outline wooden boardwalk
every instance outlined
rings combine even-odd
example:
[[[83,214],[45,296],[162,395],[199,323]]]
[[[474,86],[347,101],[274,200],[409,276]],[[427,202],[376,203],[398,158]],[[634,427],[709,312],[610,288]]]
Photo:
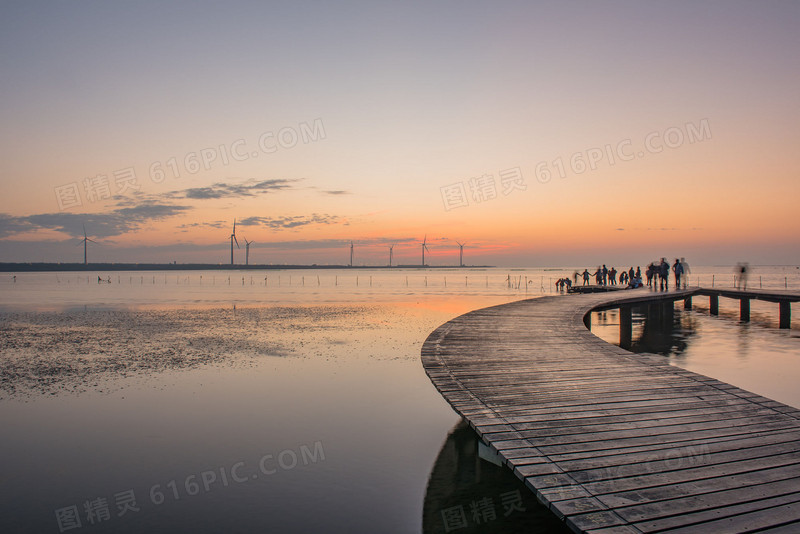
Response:
[[[430,334],[422,349],[422,363],[433,384],[520,479],[574,531],[600,534],[656,532],[717,534],[747,532],[800,533],[800,410],[710,378],[672,366],[660,355],[634,354],[600,340],[584,327],[583,317],[594,307],[609,307],[613,302],[681,298],[699,294],[696,290],[655,293],[646,290],[537,298],[478,310],[449,321]]]

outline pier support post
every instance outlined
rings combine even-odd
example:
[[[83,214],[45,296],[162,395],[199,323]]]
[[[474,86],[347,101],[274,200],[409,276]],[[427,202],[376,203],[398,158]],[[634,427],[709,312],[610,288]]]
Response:
[[[673,321],[674,315],[674,300],[667,300],[661,304],[662,312],[662,324],[667,325],[671,325]]]
[[[584,317],[583,321],[587,329],[591,330],[591,318],[592,312],[588,312]]]
[[[750,321],[750,299],[744,298],[740,298],[740,321]]]
[[[692,308],[692,297],[690,296],[684,299],[684,309],[689,310],[693,309]]]
[[[718,315],[719,313],[719,296],[717,295],[711,295],[709,296],[710,302],[710,313],[713,315]]]
[[[620,306],[620,346],[625,349],[629,349],[632,344],[632,311],[631,306]]]
[[[788,329],[791,325],[791,303],[788,301],[781,301],[779,304],[779,327],[783,329]]]

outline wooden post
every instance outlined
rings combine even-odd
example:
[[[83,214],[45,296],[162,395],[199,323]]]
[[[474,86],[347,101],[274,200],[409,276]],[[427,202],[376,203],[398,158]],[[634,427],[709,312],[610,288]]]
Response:
[[[744,298],[740,298],[740,321],[750,321],[750,299]]]
[[[587,329],[591,330],[591,312],[590,312],[585,315],[583,320],[585,325]]]
[[[631,306],[620,306],[620,347],[627,349],[631,348],[632,340],[632,313]]]
[[[684,309],[689,310],[693,309],[692,308],[692,297],[690,296],[684,299]]]
[[[662,305],[662,317],[664,325],[672,325],[674,316],[674,300],[666,300]]]
[[[719,313],[719,299],[718,295],[711,295],[709,296],[710,300],[710,313],[713,315],[718,315]]]
[[[779,317],[779,327],[782,329],[786,329],[790,328],[791,324],[791,305],[790,301],[781,301],[779,304],[779,308],[780,312]]]

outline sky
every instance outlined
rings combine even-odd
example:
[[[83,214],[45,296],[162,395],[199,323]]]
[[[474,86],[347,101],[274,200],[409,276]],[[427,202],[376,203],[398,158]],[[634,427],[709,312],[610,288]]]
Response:
[[[234,261],[243,263],[247,238],[251,264],[346,264],[352,240],[356,265],[386,265],[393,244],[395,263],[419,265],[422,239],[428,243],[427,264],[456,265],[460,241],[467,264],[525,267],[644,263],[662,257],[686,257],[691,264],[800,264],[799,176],[800,110],[800,5],[797,1],[608,2],[299,2],[3,2],[0,16],[0,261],[82,262],[84,229],[89,239],[89,262],[229,263],[233,219],[239,244]]]

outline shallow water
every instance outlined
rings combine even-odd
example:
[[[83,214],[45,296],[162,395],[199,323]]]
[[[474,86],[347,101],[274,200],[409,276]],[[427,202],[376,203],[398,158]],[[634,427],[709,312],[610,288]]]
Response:
[[[548,531],[547,516],[526,496],[524,511],[503,515],[502,499],[520,487],[513,476],[476,457],[474,433],[456,426],[459,419],[429,382],[418,359],[422,342],[439,324],[473,309],[553,292],[550,283],[574,269],[533,270],[408,270],[224,272],[118,273],[19,273],[0,277],[0,416],[3,483],[0,487],[0,523],[13,532],[52,532],[81,523],[73,532],[421,532],[442,532],[446,515],[463,508],[467,531]],[[736,344],[759,335],[756,307],[750,328],[713,331]],[[496,508],[495,519],[478,523],[471,510],[481,502]],[[780,269],[769,278],[776,286],[784,279]],[[112,280],[98,285],[97,276]]]

